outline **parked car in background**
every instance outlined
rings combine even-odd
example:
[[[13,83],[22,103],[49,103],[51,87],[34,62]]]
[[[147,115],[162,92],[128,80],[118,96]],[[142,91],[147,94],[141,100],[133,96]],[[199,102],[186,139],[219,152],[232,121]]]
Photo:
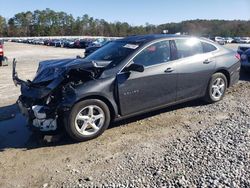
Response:
[[[232,43],[240,43],[240,39],[241,41],[240,37],[234,37]]]
[[[11,42],[24,43],[36,45],[42,45],[58,47],[73,48],[83,48],[85,49],[91,46],[99,47],[103,45],[103,44],[110,39],[103,37],[92,38],[94,37],[84,38],[80,38],[82,39],[76,38],[70,38],[72,37],[66,38],[56,38],[50,37],[52,38],[45,38],[47,39],[41,38],[21,38],[7,39]]]
[[[88,47],[97,46],[95,47],[100,46],[98,47],[103,46],[103,44],[104,44],[111,39],[98,38],[98,39],[91,41],[90,42],[88,46]]]
[[[52,39],[51,41],[50,39],[49,46],[55,46],[55,45],[58,40],[56,39]]]
[[[225,38],[221,37],[218,37],[218,36],[214,38],[214,41],[221,45],[225,45],[226,43],[226,42]]]
[[[78,39],[72,39],[68,41],[67,46],[69,48],[76,48],[76,41],[78,41]]]
[[[49,39],[46,39],[42,42],[44,42],[44,45],[48,45],[50,41]]]
[[[104,41],[103,43],[99,43],[86,48],[84,53],[84,57],[87,57],[88,56],[97,50],[110,42],[112,41]]]
[[[250,46],[239,46],[237,51],[240,55],[241,59],[241,66],[243,70],[245,70],[250,71]]]
[[[92,42],[92,44],[88,45],[90,46],[86,48],[84,54],[85,57],[89,56],[91,54],[95,51],[102,47],[110,42],[111,42],[110,38],[109,40],[104,40],[96,42]]]
[[[44,45],[44,40],[43,39],[39,39],[38,42],[39,45]]]
[[[232,43],[234,39],[230,37],[226,37],[225,39],[226,43]]]
[[[241,37],[241,41],[240,39],[241,43],[250,43],[250,37]]]
[[[78,39],[74,41],[74,43],[73,47],[76,48],[80,48],[80,40]]]
[[[81,39],[80,42],[80,48],[82,48],[86,49],[88,46],[89,48],[89,46],[91,42],[91,40],[85,39]]]
[[[57,39],[59,40],[55,40],[55,47],[62,47],[63,45],[64,40],[62,39]]]
[[[62,46],[66,48],[72,48],[74,45],[74,39],[67,39],[63,41]]]
[[[92,139],[102,134],[112,121],[132,116],[179,103],[199,98],[203,98],[206,102],[213,103],[222,100],[226,92],[226,89],[236,83],[239,79],[240,61],[234,51],[225,48],[215,43],[205,39],[179,35],[155,35],[133,36],[111,42],[99,49],[94,53],[85,58],[54,60],[45,61],[40,63],[35,77],[33,81],[23,81],[17,77],[16,68],[16,61],[13,62],[13,79],[15,84],[21,85],[21,95],[18,100],[18,103],[21,111],[28,119],[30,126],[44,132],[49,131],[55,131],[59,129],[64,125],[66,131],[72,138],[78,141],[84,141]]]
[[[79,40],[75,40],[74,44],[74,48],[87,48],[89,46],[90,42],[89,40],[85,39],[77,39]]]

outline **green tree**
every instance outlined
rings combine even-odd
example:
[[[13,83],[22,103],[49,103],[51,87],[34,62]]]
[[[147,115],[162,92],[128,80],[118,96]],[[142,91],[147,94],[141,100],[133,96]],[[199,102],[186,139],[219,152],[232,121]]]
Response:
[[[0,36],[53,36],[78,35],[82,36],[86,35],[117,36],[125,36],[139,34],[161,33],[163,30],[167,30],[171,34],[180,32],[192,35],[203,36],[250,36],[250,21],[235,20],[231,21],[223,20],[203,20],[199,19],[195,20],[190,20],[177,23],[168,23],[159,25],[155,25],[148,23],[138,26],[132,26],[125,22],[116,22],[112,23],[108,22],[103,19],[96,19],[84,13],[82,17],[75,18],[71,15],[61,11],[59,12],[46,8],[48,9],[23,12],[15,14],[14,16],[7,21],[2,17],[0,17]]]
[[[7,34],[7,28],[6,19],[4,17],[0,16],[0,37],[6,36]]]

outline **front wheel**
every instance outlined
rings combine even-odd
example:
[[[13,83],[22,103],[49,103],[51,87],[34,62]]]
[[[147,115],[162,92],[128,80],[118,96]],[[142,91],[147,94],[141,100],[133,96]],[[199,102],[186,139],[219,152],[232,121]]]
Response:
[[[208,86],[207,89],[205,97],[205,101],[209,102],[210,103],[214,103],[219,101],[223,99],[224,96],[228,85],[226,76],[222,73],[214,73],[211,78]]]
[[[69,115],[68,122],[66,125],[66,130],[70,136],[72,138],[77,141],[85,141],[93,139],[99,136],[106,130],[109,125],[110,121],[110,111],[107,105],[103,102],[99,100],[95,99],[91,99],[83,101],[82,101],[76,104],[72,109]]]

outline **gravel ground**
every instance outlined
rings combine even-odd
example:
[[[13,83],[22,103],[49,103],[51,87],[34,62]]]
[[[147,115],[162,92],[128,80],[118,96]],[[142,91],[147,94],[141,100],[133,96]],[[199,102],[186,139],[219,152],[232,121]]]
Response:
[[[63,136],[60,141],[53,144],[46,144],[40,141],[37,135],[30,134],[25,137],[18,137],[20,132],[26,132],[19,127],[25,127],[24,120],[17,114],[14,119],[0,122],[0,187],[101,187],[241,187],[250,187],[250,75],[246,73],[241,75],[241,81],[236,85],[228,90],[224,100],[215,104],[207,105],[200,101],[190,102],[133,118],[114,124],[99,138],[83,143],[72,143],[67,137]],[[0,95],[2,104],[12,104],[15,98],[11,97],[7,100]],[[11,48],[20,49],[19,54],[24,46],[9,44]],[[32,76],[33,68],[38,65],[32,65],[29,70],[27,64],[23,63]],[[32,58],[30,54],[24,55],[26,59]],[[56,49],[58,56],[63,49]],[[20,144],[12,144],[10,140],[14,140]],[[71,56],[80,52],[73,50]],[[34,46],[38,52],[41,47]],[[13,89],[13,95],[19,95]],[[12,84],[9,81],[1,84]],[[7,125],[10,127],[6,133]],[[232,45],[228,47],[237,48]],[[45,58],[41,55],[40,59]],[[1,134],[6,131],[5,135]],[[1,127],[5,127],[4,131]]]
[[[186,122],[182,122],[183,128],[188,130],[188,135],[182,135],[181,138],[177,138],[170,141],[161,134],[162,138],[151,138],[147,141],[134,145],[122,155],[111,157],[100,171],[93,170],[86,178],[81,178],[81,173],[64,183],[65,187],[97,186],[98,187],[190,187],[250,187],[250,102],[248,102],[250,85],[242,82],[228,91],[229,94],[223,101],[216,104],[194,107],[189,113],[190,116],[198,116],[203,117],[198,121]],[[84,171],[84,166],[77,166],[80,168],[74,172]],[[102,166],[104,161],[97,159],[97,164]],[[198,129],[192,130],[193,127]]]

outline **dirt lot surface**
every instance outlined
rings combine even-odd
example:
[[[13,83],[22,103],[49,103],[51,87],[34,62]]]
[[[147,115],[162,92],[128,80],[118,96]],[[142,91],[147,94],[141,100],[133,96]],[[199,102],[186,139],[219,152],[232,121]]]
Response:
[[[78,55],[84,55],[84,49],[72,49],[58,48],[43,46],[37,46],[25,44],[13,43],[5,43],[4,47],[5,57],[6,55],[11,65],[13,58],[16,58],[18,62],[17,67],[18,76],[24,79],[28,79],[32,80],[36,72],[39,62],[44,60],[53,59],[74,58]],[[14,87],[11,75],[12,73],[12,65],[7,67],[0,67],[0,106],[7,105],[14,102],[17,98],[19,94],[19,88]]]
[[[147,114],[114,124],[100,137],[94,140],[82,143],[73,143],[64,134],[58,142],[47,144],[41,141],[40,135],[32,134],[25,126],[25,120],[19,113],[14,103],[19,94],[19,88],[14,87],[11,78],[11,66],[6,67],[0,67],[0,116],[2,120],[0,124],[0,187],[116,187],[250,187],[250,74],[242,73],[240,82],[228,90],[224,100],[218,103],[208,105],[198,100]],[[9,59],[16,57],[18,61],[18,70],[20,78],[31,79],[35,73],[39,61],[47,59],[73,57],[84,54],[82,50],[65,49],[49,47],[10,43],[5,43],[5,52]],[[229,45],[233,49],[237,49],[237,45]]]

